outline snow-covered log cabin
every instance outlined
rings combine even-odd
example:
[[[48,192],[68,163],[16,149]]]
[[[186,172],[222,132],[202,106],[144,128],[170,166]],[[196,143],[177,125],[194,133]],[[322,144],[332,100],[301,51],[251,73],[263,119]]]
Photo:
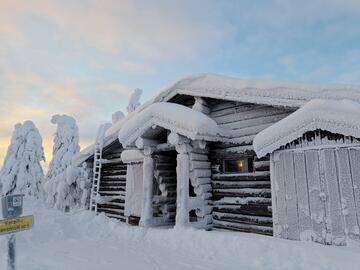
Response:
[[[276,195],[270,173],[270,151],[264,150],[257,156],[253,147],[253,139],[259,133],[285,118],[289,117],[304,104],[313,99],[348,99],[360,102],[360,88],[339,86],[329,86],[270,81],[255,81],[241,80],[215,75],[202,75],[186,78],[176,83],[142,106],[108,131],[115,147],[111,151],[122,152],[120,164],[127,163],[126,194],[116,212],[121,212],[125,220],[130,223],[139,223],[143,226],[158,226],[162,225],[193,226],[208,229],[226,229],[273,235],[272,204]],[[77,160],[78,164],[86,160],[91,163],[95,156],[88,150],[97,148],[93,147],[81,152]],[[99,188],[100,197],[105,196]],[[100,187],[104,178],[100,178]],[[119,190],[118,197],[123,195]],[[110,213],[108,205],[106,213]],[[119,140],[113,138],[117,135]]]

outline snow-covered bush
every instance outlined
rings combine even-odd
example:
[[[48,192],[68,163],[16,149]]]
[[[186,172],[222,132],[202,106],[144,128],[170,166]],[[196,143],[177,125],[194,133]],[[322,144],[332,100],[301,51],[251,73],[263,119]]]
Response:
[[[32,121],[26,121],[22,124],[20,123],[16,124],[12,136],[10,145],[9,145],[3,167],[0,172],[0,193],[4,195],[14,193],[21,193],[33,196],[38,198],[41,195],[44,176],[40,162],[45,160],[41,136],[38,130]]]
[[[127,112],[130,113],[134,112],[137,108],[141,105],[140,100],[142,94],[142,90],[140,89],[135,89],[131,95],[127,106]]]
[[[57,129],[54,137],[53,156],[46,178],[46,182],[44,187],[46,194],[46,200],[51,206],[55,206],[59,209],[63,210],[69,207],[73,207],[80,204],[81,189],[77,182],[74,182],[72,177],[73,169],[71,166],[73,156],[78,153],[80,149],[79,144],[79,134],[77,125],[75,119],[66,115],[54,115],[51,120],[52,124],[57,124]],[[68,175],[72,176],[67,179]]]

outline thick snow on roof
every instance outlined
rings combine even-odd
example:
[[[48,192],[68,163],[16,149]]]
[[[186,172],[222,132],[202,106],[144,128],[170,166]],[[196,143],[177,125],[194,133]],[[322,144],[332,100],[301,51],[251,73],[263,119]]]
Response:
[[[207,116],[182,105],[171,103],[154,103],[124,123],[119,133],[119,139],[122,144],[126,146],[132,143],[140,136],[149,129],[158,126],[168,129],[174,132],[192,139],[203,139],[213,141],[215,141],[224,136],[222,132],[219,128],[216,122]]]
[[[218,75],[204,74],[200,75],[187,77],[164,89],[155,97],[137,108],[135,112],[129,114],[123,119],[116,123],[106,132],[105,137],[104,147],[117,139],[118,133],[126,121],[155,103],[160,102],[166,102],[178,94],[197,96],[259,104],[278,106],[299,107],[310,100],[318,98],[327,99],[348,99],[360,102],[360,86],[309,84],[279,81],[261,80],[244,80]],[[79,165],[93,154],[93,145],[90,145],[73,158],[74,164]]]
[[[258,156],[261,157],[276,150],[285,145],[301,137],[304,133],[318,129],[353,137],[360,138],[360,103],[349,100],[322,100],[316,99],[309,102],[292,114],[285,118],[259,133],[254,139],[253,146]]]
[[[278,106],[299,107],[309,100],[318,98],[325,99],[348,99],[355,100],[360,102],[360,86],[311,84],[294,82],[263,80],[243,80],[219,75],[205,74],[185,78],[175,83],[175,84],[161,92],[155,99],[155,102],[166,101],[179,94],[199,96],[212,98],[251,103]]]

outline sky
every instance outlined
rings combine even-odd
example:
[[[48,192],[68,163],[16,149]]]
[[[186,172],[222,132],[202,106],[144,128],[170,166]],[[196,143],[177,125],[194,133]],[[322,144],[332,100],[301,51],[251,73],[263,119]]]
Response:
[[[39,129],[43,138],[45,152],[48,162],[51,158],[53,134],[56,127],[49,122],[53,114],[67,114],[76,118],[79,128],[82,147],[92,143],[99,125],[111,121],[112,112],[125,109],[131,91],[136,88],[144,89],[142,101],[146,101],[166,86],[188,75],[204,73],[215,73],[241,78],[287,80],[322,83],[360,84],[360,0],[212,0],[144,1],[116,0],[90,1],[80,0],[0,0],[0,167],[3,161],[15,123],[32,120]]]

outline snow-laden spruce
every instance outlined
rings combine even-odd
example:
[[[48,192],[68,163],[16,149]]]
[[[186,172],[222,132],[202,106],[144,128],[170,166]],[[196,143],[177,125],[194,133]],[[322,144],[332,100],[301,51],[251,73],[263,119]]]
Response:
[[[57,129],[54,137],[53,158],[50,164],[48,173],[47,173],[45,186],[46,198],[47,203],[58,208],[63,210],[67,207],[72,207],[80,204],[82,193],[80,186],[82,172],[71,166],[73,156],[78,153],[80,149],[79,144],[79,131],[75,119],[66,115],[54,115],[51,120],[52,123],[57,125]]]
[[[127,107],[127,112],[130,113],[134,112],[137,108],[141,105],[140,100],[142,94],[142,90],[137,88],[137,89],[134,90],[130,97]]]
[[[16,124],[12,136],[10,145],[9,145],[3,167],[0,172],[0,194],[5,195],[15,193],[20,193],[30,195],[38,198],[41,195],[44,176],[40,162],[45,160],[42,144],[42,139],[40,133],[32,121],[26,121],[22,124],[20,123]]]

